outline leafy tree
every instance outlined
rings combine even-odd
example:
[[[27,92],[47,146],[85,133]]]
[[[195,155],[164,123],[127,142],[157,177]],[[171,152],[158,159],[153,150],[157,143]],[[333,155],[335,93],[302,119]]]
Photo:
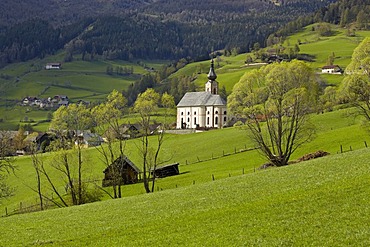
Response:
[[[370,123],[370,38],[365,38],[360,44],[354,51],[352,57],[351,63],[347,66],[346,71],[346,75],[343,81],[341,89],[342,94],[344,98],[354,105],[358,110],[358,114],[363,115],[367,123]]]
[[[327,63],[327,65],[333,65],[334,64],[335,56],[334,51],[332,54],[328,56]]]
[[[321,104],[322,110],[332,111],[334,106],[338,103],[338,97],[336,88],[331,86],[329,86],[325,88],[324,93],[320,98],[320,102]]]
[[[287,165],[292,153],[304,143],[310,140],[314,134],[314,130],[308,123],[308,114],[312,112],[314,108],[318,90],[313,71],[305,63],[295,60],[289,63],[283,62],[279,64],[275,63],[262,68],[258,70],[254,70],[246,73],[234,87],[232,94],[228,98],[228,106],[231,112],[237,116],[247,118],[246,125],[251,138],[254,141],[261,152],[273,165],[280,166]]]
[[[14,151],[12,147],[11,138],[10,133],[6,131],[2,131],[1,133],[0,131],[0,199],[11,196],[14,192],[14,188],[10,187],[6,182],[6,175],[10,173],[10,172],[14,172],[15,167],[13,163],[13,159],[10,156]]]
[[[357,25],[359,29],[367,29],[368,27],[369,17],[368,13],[367,15],[363,9],[361,10],[360,10],[357,16]]]
[[[315,26],[315,31],[317,31],[320,36],[330,36],[332,34],[332,30],[330,24],[328,23],[320,23]]]

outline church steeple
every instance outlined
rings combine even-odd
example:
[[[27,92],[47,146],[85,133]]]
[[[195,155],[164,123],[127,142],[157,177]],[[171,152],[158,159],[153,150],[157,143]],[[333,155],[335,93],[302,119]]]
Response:
[[[210,70],[208,74],[208,79],[214,81],[217,79],[217,76],[214,70],[214,60],[212,58],[211,62],[211,65]]]
[[[206,92],[210,92],[212,94],[218,95],[218,82],[216,81],[217,77],[217,76],[214,69],[214,61],[212,58],[211,62],[211,66],[207,77],[208,77],[209,80],[208,81],[205,85],[205,88]]]

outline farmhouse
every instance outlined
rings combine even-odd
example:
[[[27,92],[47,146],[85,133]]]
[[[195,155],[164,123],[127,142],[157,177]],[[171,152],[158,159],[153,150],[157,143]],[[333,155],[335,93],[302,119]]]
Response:
[[[102,186],[105,187],[115,185],[113,184],[117,185],[132,184],[138,182],[138,175],[140,172],[139,168],[136,167],[132,161],[127,158],[129,157],[124,156],[120,156],[109,166],[103,171],[105,175],[105,176],[102,182]]]
[[[218,93],[218,87],[217,76],[214,70],[214,62],[212,59],[210,70],[208,76],[208,80],[205,85],[205,92],[190,92],[186,93],[180,101],[177,106],[177,129],[181,129],[208,128],[220,128],[226,124],[227,120],[227,111],[226,102]]]
[[[46,70],[57,69],[61,69],[61,63],[47,63],[45,67]]]
[[[342,74],[343,70],[339,67],[341,66],[335,65],[326,65],[328,66],[323,66],[322,69],[322,73],[325,74]]]

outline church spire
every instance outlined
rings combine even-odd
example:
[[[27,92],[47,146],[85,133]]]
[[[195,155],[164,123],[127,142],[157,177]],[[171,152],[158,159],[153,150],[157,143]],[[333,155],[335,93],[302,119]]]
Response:
[[[207,77],[208,77],[208,81],[205,85],[205,91],[215,95],[219,94],[218,93],[218,84],[216,80],[217,78],[217,76],[214,70],[214,61],[212,58],[211,63],[211,65],[210,70]]]
[[[211,61],[211,65],[210,70],[208,74],[208,79],[212,81],[216,80],[217,78],[217,76],[214,70],[214,60],[212,59]]]

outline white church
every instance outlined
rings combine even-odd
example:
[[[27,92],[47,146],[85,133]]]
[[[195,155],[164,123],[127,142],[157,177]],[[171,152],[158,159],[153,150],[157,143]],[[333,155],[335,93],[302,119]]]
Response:
[[[227,120],[227,109],[226,102],[218,93],[219,88],[218,87],[217,76],[214,70],[214,63],[212,59],[210,70],[208,74],[208,81],[205,85],[205,92],[190,92],[186,93],[180,101],[177,106],[177,129],[212,128],[221,128],[226,124]]]

